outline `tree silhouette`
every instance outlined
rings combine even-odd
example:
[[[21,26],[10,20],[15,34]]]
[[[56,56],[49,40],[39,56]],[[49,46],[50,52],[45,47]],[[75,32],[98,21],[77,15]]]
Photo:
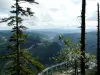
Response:
[[[11,7],[13,10],[9,12],[13,14],[14,15],[7,18],[2,18],[0,22],[2,23],[3,22],[7,22],[8,24],[8,26],[13,26],[11,33],[12,31],[12,35],[9,40],[10,44],[8,47],[7,47],[10,52],[7,56],[3,56],[3,59],[8,59],[8,60],[5,66],[5,75],[7,72],[7,75],[34,75],[39,71],[43,70],[44,68],[44,66],[34,59],[33,58],[26,50],[21,48],[21,45],[25,43],[27,36],[28,35],[24,34],[24,30],[27,28],[23,25],[22,26],[23,19],[19,16],[23,15],[21,16],[33,16],[34,12],[32,12],[30,8],[27,7],[24,11],[23,6],[22,8],[19,4],[20,1],[26,1],[30,3],[33,1],[33,3],[35,3],[34,0],[16,0],[16,3]],[[33,65],[33,67],[29,67],[31,66]]]
[[[99,42],[100,36],[99,38],[100,34],[99,31],[100,33],[99,28],[100,30],[99,25],[99,19],[100,21],[99,16],[99,2],[97,5],[98,12],[98,16],[97,14],[98,18],[98,22],[97,33],[97,75],[100,75],[99,71],[100,73],[100,49],[99,51],[100,47],[99,49],[100,44],[100,40]]]
[[[85,14],[86,4],[86,0],[82,0],[82,6],[81,19],[82,17],[81,22],[82,20],[81,27],[81,42],[80,40],[81,44],[81,48],[83,58],[82,56],[81,58],[81,75],[85,75],[85,61],[84,63],[85,59]]]

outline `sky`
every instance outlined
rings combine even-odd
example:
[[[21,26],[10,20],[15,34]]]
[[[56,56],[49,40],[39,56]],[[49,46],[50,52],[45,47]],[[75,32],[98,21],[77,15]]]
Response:
[[[25,3],[21,3],[21,7],[22,5],[25,9],[25,7],[29,7],[31,8],[34,13],[35,11],[34,17],[22,17],[26,20],[22,23],[30,29],[75,29],[81,25],[81,17],[80,19],[81,14],[82,0],[37,0],[35,1],[39,3],[40,4],[33,4]],[[100,0],[86,0],[86,28],[89,29],[96,29],[97,23],[97,2],[100,2]],[[11,10],[10,6],[13,5],[14,1],[12,0],[0,0],[0,18],[7,17],[9,17],[11,14],[8,12]],[[2,23],[1,25],[0,23],[0,29],[11,29],[11,27],[8,27],[6,23]]]

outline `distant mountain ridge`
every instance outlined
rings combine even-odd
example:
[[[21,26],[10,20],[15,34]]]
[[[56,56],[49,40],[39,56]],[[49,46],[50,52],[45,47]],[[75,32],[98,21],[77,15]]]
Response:
[[[80,41],[80,33],[61,33],[46,31],[25,31],[26,34],[28,34],[28,37],[25,45],[21,46],[24,48],[28,48],[32,46],[32,49],[31,47],[30,52],[33,56],[38,57],[40,62],[46,65],[49,65],[53,63],[53,62],[48,59],[53,56],[55,55],[53,54],[55,54],[61,50],[62,46],[64,46],[60,41],[58,38],[59,35],[63,35],[65,40],[65,38],[70,38],[73,43],[79,43]],[[93,54],[96,54],[97,50],[96,52],[96,42],[97,44],[96,39],[96,32],[88,32],[86,35],[86,52]],[[3,44],[4,47],[7,46],[8,42],[8,41],[4,39],[8,39],[11,35],[11,32],[9,31],[0,31],[0,39],[1,37],[0,41],[5,42],[4,46]],[[4,50],[4,49],[3,50],[1,45],[0,48],[0,54],[4,54],[4,52],[5,52],[8,53],[5,51]]]
[[[86,35],[86,42],[85,40],[86,44],[86,52],[93,54],[96,54],[96,50],[97,46],[96,47],[97,43],[97,35],[96,34],[98,33],[94,32],[88,32]],[[63,38],[64,39],[68,38],[74,43],[80,43],[81,34],[79,33],[67,33],[69,34],[65,33],[67,34],[62,34]],[[55,42],[59,43],[60,45],[64,45],[63,44],[58,38],[59,35],[58,35],[52,40]]]

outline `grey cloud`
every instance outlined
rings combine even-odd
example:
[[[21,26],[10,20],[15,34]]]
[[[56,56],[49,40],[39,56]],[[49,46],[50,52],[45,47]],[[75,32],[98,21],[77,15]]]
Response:
[[[97,12],[93,12],[89,18],[86,19],[89,21],[96,21],[97,19]]]
[[[82,0],[70,0],[75,4],[79,4],[81,1]]]
[[[14,0],[0,0],[0,8],[5,8],[9,9],[11,5],[12,5]]]

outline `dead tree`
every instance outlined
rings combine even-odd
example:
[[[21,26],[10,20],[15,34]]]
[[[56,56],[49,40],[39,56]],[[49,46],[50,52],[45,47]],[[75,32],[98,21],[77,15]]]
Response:
[[[99,4],[98,2],[97,7],[98,15],[97,13],[98,18],[98,22],[97,31],[97,75],[100,75],[99,71],[100,73],[100,54],[99,56],[100,52],[99,47],[100,43],[99,39],[100,39],[99,35],[100,37],[100,35],[99,31],[100,33],[99,28],[100,30],[99,25]]]
[[[81,61],[81,75],[85,75],[85,15],[86,9],[85,11],[86,7],[86,0],[82,0],[82,6],[81,19],[81,23],[82,21],[81,26],[81,52],[82,50],[81,56],[82,54]]]

